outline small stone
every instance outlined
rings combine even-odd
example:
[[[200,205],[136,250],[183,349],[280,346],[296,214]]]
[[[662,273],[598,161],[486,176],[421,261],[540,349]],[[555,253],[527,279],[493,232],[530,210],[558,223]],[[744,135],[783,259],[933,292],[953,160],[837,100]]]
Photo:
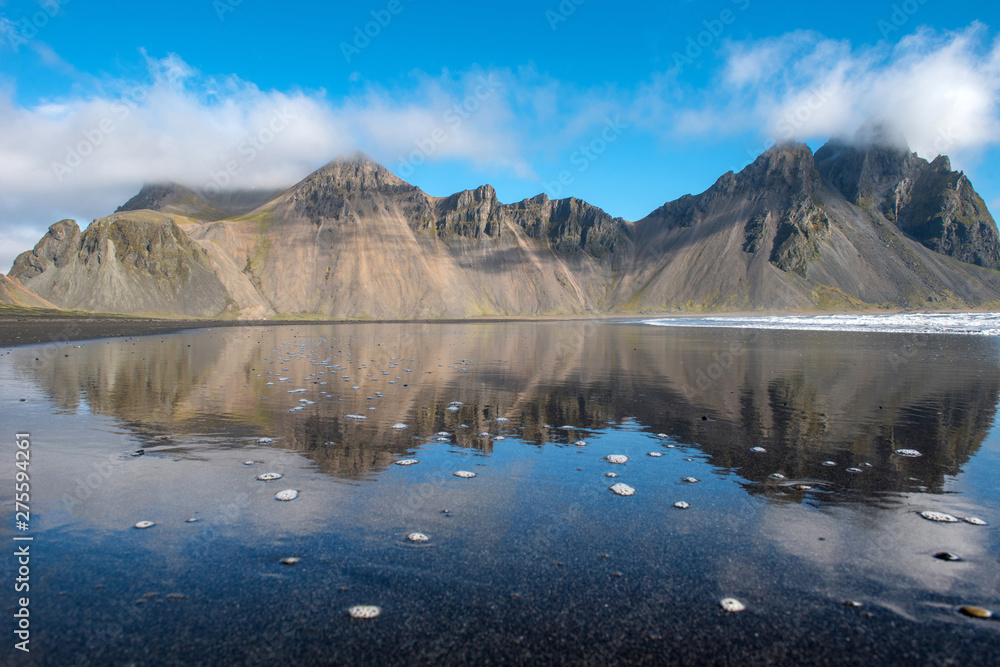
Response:
[[[248,460],[243,462],[243,465],[247,466],[251,466],[256,464],[256,461],[250,460]]]
[[[133,525],[138,529],[146,529],[156,525],[154,521],[142,520]]]
[[[994,613],[990,610],[982,607],[971,605],[964,605],[958,609],[963,614],[974,618],[985,619],[993,618]]]
[[[278,492],[275,494],[275,498],[280,501],[290,501],[296,499],[299,495],[298,491],[294,489],[287,489]]]
[[[349,608],[348,611],[349,616],[354,619],[372,619],[376,618],[380,615],[382,610],[378,606],[370,605],[356,605]]]
[[[860,473],[863,471],[859,468],[855,467],[850,467],[845,469],[845,471],[849,473],[856,474]]]
[[[681,480],[687,483],[697,483],[701,481],[697,478],[691,477],[685,477]]]
[[[613,492],[621,496],[631,496],[635,494],[635,489],[627,484],[621,483],[617,483],[608,488]]]
[[[139,457],[145,455],[145,450],[143,449],[138,449],[132,452],[131,452],[130,456],[137,457]]]
[[[835,462],[831,460],[826,460],[828,461],[824,461],[820,464],[826,467],[833,467],[837,465],[836,462]]]
[[[781,480],[786,479],[784,475],[780,473],[773,473],[767,476],[771,479],[777,480]]]
[[[613,464],[622,464],[626,463],[629,459],[629,457],[624,455],[613,454],[611,455],[607,455],[605,458],[606,461]]]
[[[185,522],[189,523],[193,523],[201,521],[201,519],[196,517],[190,517],[185,520]]]
[[[734,613],[744,611],[746,608],[745,604],[735,598],[723,598],[719,604],[723,610],[729,613]]]
[[[689,503],[685,501],[678,501],[673,504],[674,508],[683,509],[687,509],[690,507],[690,503]]]
[[[897,455],[902,457],[913,458],[921,457],[923,455],[919,451],[912,449],[898,449],[893,452]]]
[[[748,450],[754,453],[765,453],[766,449],[762,447],[758,446],[755,446]]]
[[[411,542],[418,543],[428,542],[430,538],[425,534],[418,532],[412,532],[406,536],[406,539]]]
[[[460,478],[467,479],[473,478],[477,475],[473,472],[469,471],[460,470],[453,473],[452,475]]]
[[[255,478],[260,481],[272,481],[280,479],[284,476],[280,473],[272,472],[268,472],[266,473],[262,473]]]
[[[845,607],[852,608],[860,608],[864,605],[861,602],[852,600],[845,600],[843,603]]]
[[[956,523],[960,520],[949,514],[935,511],[924,511],[919,514],[924,518],[931,521],[947,523]]]
[[[934,558],[942,560],[947,561],[955,562],[964,560],[960,556],[951,552],[939,552],[934,554]]]
[[[404,466],[408,466],[420,463],[415,459],[404,459],[395,462],[396,465]]]
[[[797,490],[802,491],[812,490],[814,488],[810,485],[804,484],[796,484],[791,487]]]

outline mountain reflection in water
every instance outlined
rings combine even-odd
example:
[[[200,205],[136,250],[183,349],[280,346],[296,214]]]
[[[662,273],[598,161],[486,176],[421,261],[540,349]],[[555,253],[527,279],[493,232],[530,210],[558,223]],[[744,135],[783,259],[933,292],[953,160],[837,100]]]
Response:
[[[1000,349],[995,338],[961,336],[656,327],[633,323],[573,321],[306,325],[202,330],[170,335],[13,350],[0,358],[0,398],[12,427],[32,436],[32,527],[46,567],[32,581],[35,664],[477,664],[481,663],[654,664],[995,664],[1000,657],[1000,625],[958,614],[963,603],[1000,608],[997,403],[1000,398]],[[940,524],[920,518],[925,509],[984,518],[990,525]],[[359,603],[383,608],[379,619],[355,622],[346,610]],[[718,602],[736,596],[747,611],[726,615]],[[636,490],[625,498],[608,490],[619,481]],[[285,488],[299,492],[289,503],[274,500]],[[941,550],[959,554],[960,562],[935,559]],[[264,471],[282,474],[278,481],[258,481]],[[630,457],[623,465],[606,461],[611,453]],[[429,538],[418,545],[405,538],[415,531]],[[131,527],[142,519],[156,522],[144,531]]]
[[[277,437],[276,446],[306,453],[325,473],[349,479],[366,479],[399,457],[413,452],[436,432],[449,430],[451,443],[489,453],[496,445],[480,432],[501,431],[531,445],[576,441],[580,431],[599,430],[631,419],[641,430],[669,435],[669,442],[701,450],[713,465],[758,484],[777,471],[789,479],[820,479],[869,493],[918,490],[940,491],[946,476],[956,474],[977,450],[994,420],[1000,387],[998,344],[988,339],[954,336],[692,329],[673,330],[614,323],[562,322],[494,324],[368,324],[204,331],[187,335],[104,341],[38,367],[26,360],[20,370],[42,386],[61,410],[74,411],[82,405],[119,421],[142,436],[172,435],[170,444],[150,442],[164,451],[193,454],[183,443],[194,434]],[[903,448],[921,451],[919,459],[901,460],[892,451]],[[844,468],[871,465],[871,474],[851,477]],[[314,402],[298,412],[289,412],[301,397]],[[366,416],[361,423],[344,418],[349,413]],[[463,404],[457,412],[445,409],[456,400]],[[403,432],[390,429],[398,422],[409,424]],[[511,419],[498,430],[495,417]],[[775,485],[753,488],[772,493]],[[554,427],[574,425],[572,433]]]

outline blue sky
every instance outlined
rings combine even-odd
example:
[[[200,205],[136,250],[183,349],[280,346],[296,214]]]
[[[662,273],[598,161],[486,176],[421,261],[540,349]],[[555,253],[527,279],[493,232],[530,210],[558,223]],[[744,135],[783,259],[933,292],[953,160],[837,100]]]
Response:
[[[927,0],[814,3],[755,0],[644,2],[593,0],[450,4],[408,0],[267,4],[258,0],[205,0],[162,3],[0,0],[0,272],[59,218],[74,217],[83,225],[109,213],[148,181],[177,180],[199,188],[289,186],[339,154],[360,149],[415,185],[439,197],[490,182],[504,203],[538,194],[578,197],[634,221],[666,201],[708,188],[724,171],[741,169],[775,140],[798,139],[816,148],[832,135],[849,135],[873,115],[896,124],[923,158],[948,153],[995,209],[1000,207],[1000,12],[993,3],[949,3]]]

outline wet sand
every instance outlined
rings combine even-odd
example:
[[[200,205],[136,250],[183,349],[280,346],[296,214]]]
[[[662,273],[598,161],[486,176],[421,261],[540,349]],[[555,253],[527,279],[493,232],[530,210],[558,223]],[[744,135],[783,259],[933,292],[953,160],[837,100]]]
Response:
[[[21,346],[0,357],[0,407],[11,428],[32,433],[33,534],[41,552],[33,584],[34,664],[860,664],[994,664],[1000,657],[1000,623],[959,614],[963,603],[1000,609],[998,551],[1000,440],[995,424],[1000,391],[998,342],[981,337],[667,328],[609,322],[522,323],[348,324],[206,329],[169,336],[91,341],[52,356]],[[984,518],[990,525],[934,523],[919,516],[926,509]],[[355,621],[346,612],[357,603],[379,605],[379,619]],[[747,610],[728,615],[719,606],[723,597],[739,598]],[[608,490],[617,481],[637,489],[627,498]],[[426,545],[405,540],[413,530],[430,536]],[[293,502],[274,499],[284,488],[299,491]],[[946,563],[933,555],[946,550],[964,559]],[[612,453],[630,457],[622,466],[607,461]],[[895,453],[903,447],[921,451],[916,459]],[[281,473],[278,481],[260,481],[263,472]]]

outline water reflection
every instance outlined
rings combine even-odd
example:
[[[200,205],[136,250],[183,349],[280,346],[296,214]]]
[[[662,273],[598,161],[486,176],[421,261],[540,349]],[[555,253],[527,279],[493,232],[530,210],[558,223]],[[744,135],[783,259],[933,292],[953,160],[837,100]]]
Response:
[[[997,342],[984,338],[817,332],[669,329],[615,323],[563,322],[486,324],[366,324],[210,330],[181,335],[95,342],[48,362],[20,361],[19,371],[43,388],[61,410],[72,412],[84,407],[115,419],[144,438],[149,450],[197,456],[189,442],[197,436],[227,437],[238,447],[261,435],[277,438],[274,446],[307,454],[323,472],[344,479],[367,479],[399,457],[431,444],[434,434],[446,431],[449,444],[488,453],[498,444],[483,431],[533,445],[575,442],[589,431],[616,428],[627,421],[648,434],[668,434],[656,447],[669,443],[694,448],[714,466],[748,481],[748,491],[792,499],[842,498],[845,490],[870,495],[903,491],[940,492],[948,476],[956,475],[979,447],[994,420],[1000,387]],[[892,453],[898,448],[918,449],[924,456],[908,460]],[[815,493],[803,494],[789,488],[792,482],[812,482]],[[391,428],[397,421],[409,425],[404,431]],[[787,482],[768,480],[779,472]]]

